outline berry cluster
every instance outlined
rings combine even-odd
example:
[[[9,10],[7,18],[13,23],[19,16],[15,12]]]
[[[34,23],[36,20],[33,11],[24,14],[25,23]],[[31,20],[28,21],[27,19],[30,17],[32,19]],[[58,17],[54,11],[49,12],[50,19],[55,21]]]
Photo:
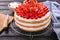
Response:
[[[17,6],[15,10],[18,16],[29,19],[35,19],[40,18],[46,14],[49,10],[48,9],[45,5],[42,4],[44,3],[37,3],[33,4],[29,3],[25,3],[27,4],[18,5],[18,8]]]
[[[34,0],[26,0],[23,2],[28,3],[36,3],[38,1]]]

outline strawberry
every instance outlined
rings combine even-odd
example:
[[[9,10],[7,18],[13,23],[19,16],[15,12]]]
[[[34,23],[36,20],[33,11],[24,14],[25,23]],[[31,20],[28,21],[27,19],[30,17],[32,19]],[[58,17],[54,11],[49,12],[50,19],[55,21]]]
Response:
[[[17,6],[15,10],[18,16],[19,15],[21,17],[29,19],[29,18],[34,19],[41,18],[42,16],[46,16],[44,15],[49,11],[47,7],[44,5],[42,4],[44,3],[38,3],[34,2],[37,0],[30,0],[32,1],[28,0],[25,2],[29,1],[30,1],[30,2],[20,5],[18,5],[18,8]],[[33,3],[33,4],[32,5],[32,3]]]
[[[27,18],[29,18],[29,14],[27,13],[26,12],[25,18],[29,19]]]

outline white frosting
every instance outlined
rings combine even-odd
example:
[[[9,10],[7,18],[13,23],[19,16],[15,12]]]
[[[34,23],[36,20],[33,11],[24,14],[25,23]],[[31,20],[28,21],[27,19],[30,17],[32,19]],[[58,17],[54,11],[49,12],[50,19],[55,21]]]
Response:
[[[27,23],[21,22],[16,19],[15,20],[16,22],[22,25],[27,26],[39,26],[44,24],[48,22],[49,20],[50,22],[50,16],[48,19],[41,23],[31,24],[32,23]]]
[[[11,8],[15,8],[19,6],[17,5],[21,5],[21,3],[13,2],[9,4],[8,7]]]
[[[20,28],[24,30],[31,31],[33,31],[42,30],[42,29],[47,27],[50,23],[50,20],[47,24],[38,28],[29,28],[21,26],[15,22],[16,25]]]
[[[23,18],[17,15],[16,16],[16,11],[15,13],[15,17],[19,19],[19,20],[23,20],[27,22],[31,22],[43,20],[49,16],[50,16],[50,12],[49,12],[44,16],[40,18],[36,19],[29,19]]]

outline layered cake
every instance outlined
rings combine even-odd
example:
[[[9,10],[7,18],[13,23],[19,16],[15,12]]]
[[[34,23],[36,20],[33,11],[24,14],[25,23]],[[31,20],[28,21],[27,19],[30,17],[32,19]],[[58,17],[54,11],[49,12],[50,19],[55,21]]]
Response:
[[[50,12],[47,7],[48,6],[43,5],[45,4],[41,2],[42,3],[39,3],[35,0],[25,0],[24,3],[23,3],[19,5],[17,5],[19,6],[15,8],[14,18],[15,22],[15,23],[17,26],[18,27],[22,30],[30,32],[34,32],[43,30],[48,27],[48,26],[50,23],[51,19]]]

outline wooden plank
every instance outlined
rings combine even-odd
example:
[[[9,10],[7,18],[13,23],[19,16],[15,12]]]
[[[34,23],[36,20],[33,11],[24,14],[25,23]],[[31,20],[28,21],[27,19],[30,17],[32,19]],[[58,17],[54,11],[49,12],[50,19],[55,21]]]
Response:
[[[13,14],[11,10],[0,10],[0,13],[12,15]]]
[[[0,2],[0,6],[6,6],[11,2]]]
[[[12,2],[16,1],[20,2],[18,1],[22,2],[24,0],[0,0],[0,2],[4,2],[2,1],[7,2]]]
[[[0,0],[1,1],[15,1],[13,0]]]
[[[0,6],[0,10],[4,9],[4,10],[9,8],[7,7],[9,6]]]

